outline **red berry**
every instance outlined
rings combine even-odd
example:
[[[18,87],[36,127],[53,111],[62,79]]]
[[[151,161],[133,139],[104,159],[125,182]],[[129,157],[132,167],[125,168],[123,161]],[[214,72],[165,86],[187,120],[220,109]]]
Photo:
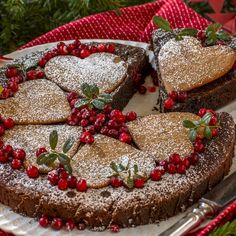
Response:
[[[94,142],[94,137],[88,132],[83,132],[80,137],[80,142],[84,143],[91,144]]]
[[[217,136],[218,132],[216,128],[213,128],[212,131],[212,136],[215,137]]]
[[[71,92],[67,95],[67,99],[69,103],[73,100],[76,99],[78,99],[78,94],[75,92]]]
[[[69,189],[70,188],[76,188],[77,178],[75,176],[71,176],[71,174],[67,179]]]
[[[159,162],[159,166],[161,166],[166,170],[168,170],[168,164],[169,164],[167,160],[164,160]]]
[[[3,125],[0,125],[0,136],[4,135],[5,131],[5,129]]]
[[[112,129],[116,129],[120,127],[119,126],[117,122],[113,120],[109,120],[107,124],[108,128]]]
[[[198,113],[198,116],[202,117],[206,114],[207,110],[206,108],[201,108]]]
[[[26,155],[25,151],[23,150],[25,149],[15,149],[13,152],[13,158],[23,161],[25,159]]]
[[[186,172],[186,166],[184,164],[181,164],[177,165],[177,173],[181,174],[185,174]]]
[[[0,150],[0,163],[6,163],[8,160],[8,155],[6,153],[5,154],[3,150]]]
[[[11,156],[13,152],[13,147],[10,145],[4,145],[3,147],[3,151],[9,156]]]
[[[26,171],[27,175],[31,178],[37,178],[39,176],[39,172],[38,168],[34,166],[29,166],[31,167],[28,167]]]
[[[66,181],[69,176],[68,172],[64,170],[60,172],[59,177],[61,179],[66,179]]]
[[[85,230],[86,226],[84,223],[79,223],[77,226],[78,230]]]
[[[105,105],[104,109],[102,110],[106,113],[110,113],[112,110],[112,109],[111,105]]]
[[[18,76],[12,77],[9,79],[9,82],[16,83],[18,84],[22,82],[22,78],[19,74]]]
[[[182,163],[186,168],[187,170],[190,166],[190,160],[189,162],[188,158],[184,158],[186,159],[183,159]]]
[[[134,181],[134,186],[137,188],[143,188],[145,183],[144,179],[138,178],[137,177]]]
[[[101,122],[103,124],[104,123],[106,119],[106,115],[101,113],[96,116],[96,121]]]
[[[107,135],[109,130],[107,126],[103,126],[100,131],[101,134]]]
[[[58,218],[54,218],[51,223],[51,227],[55,230],[60,230],[63,226],[63,224],[62,219]]]
[[[138,92],[141,94],[145,94],[147,90],[145,86],[142,85],[138,87]]]
[[[195,142],[194,145],[194,150],[199,153],[203,153],[205,151],[205,147],[203,143],[201,142]]]
[[[86,127],[85,127],[83,131],[86,131],[92,134],[95,134],[95,126],[94,125],[90,125]]]
[[[16,93],[18,91],[19,87],[19,85],[15,82],[11,82],[8,84],[8,88],[14,93]]]
[[[123,184],[122,179],[121,181],[118,177],[112,176],[110,180],[110,183],[112,187],[116,188],[122,186]]]
[[[5,73],[6,77],[9,78],[14,77],[18,75],[18,69],[14,67],[11,67],[7,69]]]
[[[121,126],[119,129],[119,133],[127,133],[128,135],[129,131],[128,128],[126,127],[128,126]]]
[[[83,111],[85,112],[80,112],[82,113],[81,117],[83,118],[81,119],[88,119],[90,116],[90,111],[88,110]]]
[[[99,44],[97,47],[98,51],[101,52],[105,52],[106,50],[106,46],[103,44]]]
[[[107,44],[106,47],[106,51],[110,53],[114,53],[115,51],[115,45],[113,44]]]
[[[44,54],[43,57],[44,59],[48,61],[52,58],[53,58],[53,53],[49,52],[48,52]]]
[[[128,112],[126,114],[126,119],[127,121],[131,121],[136,120],[137,116],[136,112],[132,111]]]
[[[110,231],[113,233],[118,233],[120,230],[119,226],[115,224],[112,224],[110,227]]]
[[[36,77],[40,79],[40,78],[44,78],[45,77],[45,73],[42,71],[38,71],[37,70]]]
[[[150,174],[151,179],[154,181],[159,181],[161,178],[162,174],[160,170],[156,168],[152,170]]]
[[[83,49],[82,51],[81,49],[80,56],[81,58],[85,58],[90,56],[90,54],[89,50],[85,49]]]
[[[131,141],[131,136],[129,134],[125,133],[121,133],[119,136],[119,140],[122,142],[126,143],[130,143]]]
[[[199,159],[198,155],[196,153],[192,153],[188,158],[189,161],[191,165],[196,165]]]
[[[35,80],[37,77],[37,72],[35,70],[31,70],[26,73],[28,81],[29,80]]]
[[[69,53],[69,51],[66,45],[63,45],[59,47],[58,50],[59,55],[68,55]]]
[[[72,231],[75,227],[75,225],[74,221],[70,219],[71,220],[67,220],[66,225],[65,223],[66,228],[68,231]]]
[[[168,173],[173,174],[177,173],[176,172],[176,166],[175,165],[170,163],[170,165],[169,163],[167,167]]]
[[[118,138],[119,134],[120,133],[116,130],[114,129],[110,129],[109,128],[108,133],[107,135],[114,138]]]
[[[78,45],[78,49],[82,50],[83,49],[87,49],[87,45],[83,44],[79,44],[81,45]]]
[[[199,32],[198,30],[197,37],[200,41],[203,41],[204,40],[206,36],[204,31],[200,30]]]
[[[213,115],[211,118],[210,123],[209,121],[209,125],[214,126],[216,125],[218,120],[217,121],[217,116]]]
[[[38,157],[42,154],[45,153],[47,153],[47,151],[45,147],[40,147],[42,148],[38,148],[36,152],[36,157]]]
[[[71,55],[78,57],[80,57],[80,52],[82,51],[78,49],[74,49],[73,51],[72,49]]]
[[[177,101],[178,97],[178,93],[175,91],[171,91],[168,95],[173,101]]]
[[[86,180],[82,179],[81,179],[77,181],[76,187],[78,191],[83,192],[87,190],[87,184]]]
[[[83,119],[80,121],[80,125],[83,127],[84,127],[88,126],[89,122],[87,119]]]
[[[97,52],[97,47],[93,46],[90,46],[89,48],[89,52],[92,54]]]
[[[68,183],[66,179],[59,179],[58,184],[58,188],[61,190],[66,190],[68,187]]]
[[[165,100],[164,105],[165,108],[169,110],[171,110],[174,106],[174,102],[171,98],[167,98],[169,99]]]
[[[113,109],[110,113],[110,119],[114,119],[118,116],[119,116],[123,115],[121,111],[117,109]]]
[[[14,122],[12,118],[9,118],[5,119],[3,123],[5,128],[10,129],[14,127]]]
[[[181,163],[182,160],[181,159],[180,155],[176,153],[172,154],[169,158],[169,162],[176,165],[180,163]]]
[[[12,170],[13,169],[20,169],[22,166],[22,164],[20,160],[18,159],[13,159],[11,163]]]
[[[57,44],[57,49],[59,49],[61,47],[66,46],[65,42],[60,42],[58,43]]]
[[[39,220],[39,223],[41,227],[47,228],[48,227],[49,221],[47,217],[46,216],[42,216]]]
[[[182,102],[185,102],[187,100],[187,96],[188,97],[186,92],[182,91],[180,92],[178,92],[178,100],[177,98],[178,102],[184,103]]]
[[[59,178],[58,174],[55,170],[48,173],[48,179],[51,185],[54,186],[58,184]]]
[[[70,43],[67,47],[68,51],[71,52],[75,49],[76,49],[77,45],[74,43]]]
[[[154,86],[148,86],[148,90],[151,94],[152,93],[156,92],[156,87]]]
[[[78,124],[78,119],[76,115],[70,115],[67,119],[67,124],[73,126],[74,126]]]
[[[4,143],[1,139],[0,142],[0,150],[4,145]]]
[[[44,58],[42,58],[38,61],[38,65],[42,68],[44,67],[47,62],[48,61]]]

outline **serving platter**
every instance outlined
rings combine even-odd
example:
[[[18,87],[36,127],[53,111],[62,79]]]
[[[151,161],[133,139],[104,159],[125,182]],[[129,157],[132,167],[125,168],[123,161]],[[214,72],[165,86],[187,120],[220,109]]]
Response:
[[[49,228],[45,229],[38,226],[38,222],[33,219],[28,217],[22,216],[13,212],[10,208],[4,205],[0,204],[0,228],[8,232],[14,233],[16,235],[23,235],[46,236],[66,235],[71,236],[77,235],[90,236],[98,236],[105,235],[103,236],[111,235],[110,231],[100,232],[93,232],[88,230],[82,231],[74,230],[70,232],[63,230],[58,232],[53,230]],[[158,90],[155,92],[149,92],[147,89],[147,92],[144,96],[138,93],[134,94],[132,98],[129,102],[127,106],[125,107],[124,112],[130,111],[134,111],[140,116],[148,115],[149,114],[158,113],[158,111],[152,108],[157,107],[158,94]],[[130,235],[128,236],[145,235],[158,235],[182,217],[186,213],[182,213],[158,224],[153,224],[135,227],[136,228],[131,228],[121,229],[119,235],[123,236]],[[149,44],[138,42],[118,40],[92,40],[81,40],[82,43],[95,42],[111,42],[134,46],[140,47],[145,49],[149,57],[149,61],[155,68],[154,61],[154,57],[152,51],[149,50],[150,47]],[[44,50],[55,46],[57,42],[55,43],[50,43],[29,48],[13,52],[13,53],[6,55],[8,57],[14,58],[19,58],[29,53]],[[219,111],[225,111],[231,114],[236,122],[236,101],[235,101],[220,109]],[[145,84],[147,88],[153,86],[151,78],[147,76]],[[236,171],[236,162],[235,159],[232,167],[231,172]],[[0,61],[0,66],[4,66],[4,63]]]

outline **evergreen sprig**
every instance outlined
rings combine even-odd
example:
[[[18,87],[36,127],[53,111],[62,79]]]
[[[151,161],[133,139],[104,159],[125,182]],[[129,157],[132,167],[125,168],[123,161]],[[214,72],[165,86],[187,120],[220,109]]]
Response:
[[[236,219],[231,222],[228,222],[224,224],[224,225],[220,227],[215,229],[214,231],[209,234],[209,236],[236,236]]]
[[[50,134],[49,138],[49,142],[51,150],[51,151],[46,153],[42,153],[37,159],[37,164],[40,165],[52,166],[53,163],[57,160],[63,165],[66,171],[70,174],[72,173],[72,168],[70,164],[70,159],[67,155],[68,151],[72,148],[74,141],[74,139],[72,138],[68,138],[70,139],[66,140],[63,146],[63,152],[58,152],[55,150],[57,146],[58,142],[58,134],[56,130],[53,130]]]

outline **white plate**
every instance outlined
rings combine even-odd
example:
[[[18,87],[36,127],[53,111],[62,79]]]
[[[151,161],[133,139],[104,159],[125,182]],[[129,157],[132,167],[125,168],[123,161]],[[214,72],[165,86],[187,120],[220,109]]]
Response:
[[[49,228],[45,229],[38,226],[38,222],[31,218],[22,216],[13,212],[10,208],[4,205],[0,204],[0,228],[8,232],[14,233],[16,235],[29,236],[27,235],[40,236],[56,236],[60,235],[73,236],[79,235],[84,236],[107,236],[112,234],[108,231],[102,232],[92,232],[87,230],[83,231],[74,230],[70,232],[63,230],[58,232],[54,231]],[[139,235],[146,236],[155,236],[159,234],[169,227],[184,215],[184,212],[176,216],[172,217],[166,221],[160,222],[160,224],[155,224],[140,226],[133,228],[122,229],[118,236],[135,236]],[[152,111],[152,108],[156,105],[158,94],[159,92],[151,93],[147,92],[145,95],[135,94],[128,104],[124,110],[125,112],[130,110],[135,111],[141,116],[146,115],[152,113],[156,113],[156,111]],[[111,42],[140,47],[145,49],[149,57],[150,62],[154,65],[153,60],[153,53],[148,50],[149,44],[138,42],[119,40],[98,40],[82,40],[80,41],[86,43],[91,41],[100,42]],[[18,58],[32,52],[45,49],[54,46],[58,43],[50,43],[46,44],[37,46],[17,51],[7,55],[6,56],[14,58]],[[236,122],[236,100],[230,104],[219,110],[220,111],[228,111],[233,117]],[[153,86],[152,81],[150,77],[147,77],[145,84],[148,86]],[[235,159],[232,167],[231,172],[236,171],[236,162]],[[0,66],[4,64],[0,63]]]

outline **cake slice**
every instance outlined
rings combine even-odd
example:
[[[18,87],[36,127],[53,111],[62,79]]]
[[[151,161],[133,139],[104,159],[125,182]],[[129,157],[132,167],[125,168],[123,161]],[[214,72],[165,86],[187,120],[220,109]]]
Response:
[[[225,105],[229,102],[236,98],[236,69],[233,67],[236,60],[236,49],[235,40],[230,41],[227,45],[218,45],[203,47],[197,38],[189,36],[184,36],[182,40],[176,41],[174,33],[165,31],[158,29],[153,32],[152,43],[153,46],[160,87],[159,100],[161,112],[174,111],[181,111],[196,112],[202,107],[217,109]],[[183,97],[174,104],[167,104],[165,107],[165,103],[172,92],[182,93]],[[178,33],[178,30],[173,31]]]

